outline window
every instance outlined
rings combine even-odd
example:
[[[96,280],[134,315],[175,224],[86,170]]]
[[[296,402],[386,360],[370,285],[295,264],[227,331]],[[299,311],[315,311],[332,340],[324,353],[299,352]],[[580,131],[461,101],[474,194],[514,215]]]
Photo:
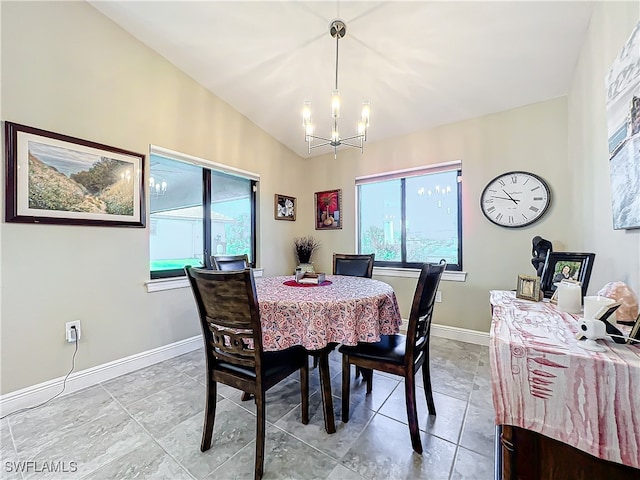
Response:
[[[185,265],[211,267],[211,254],[248,254],[251,263],[255,266],[256,228],[256,195],[257,175],[244,172],[152,146],[148,181],[150,214],[150,265],[151,279],[185,275],[183,269]]]
[[[461,162],[451,162],[443,165],[357,178],[356,182],[358,213],[358,251],[363,254],[375,253],[375,266],[420,268],[423,263],[436,263],[445,258],[448,270],[462,271],[461,167]]]

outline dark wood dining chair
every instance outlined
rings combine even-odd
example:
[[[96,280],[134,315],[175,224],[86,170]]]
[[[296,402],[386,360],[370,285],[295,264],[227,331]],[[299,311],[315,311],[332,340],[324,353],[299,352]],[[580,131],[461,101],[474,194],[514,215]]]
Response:
[[[205,347],[207,375],[205,410],[203,432],[200,449],[204,452],[211,447],[216,408],[217,386],[218,382],[237,388],[252,395],[255,399],[257,414],[255,469],[255,480],[263,477],[266,418],[265,403],[266,391],[295,372],[300,372],[302,423],[307,424],[309,420],[309,372],[307,351],[302,347],[294,347],[283,351],[263,352],[259,310],[253,273],[249,268],[232,272],[200,269],[186,266],[185,271],[189,279],[198,309]]]
[[[343,254],[333,253],[333,274],[338,275],[355,276],[359,277],[372,278],[375,254]]]
[[[375,253],[369,254],[345,254],[333,253],[333,275],[339,275],[354,276],[368,278],[372,278],[375,257]],[[362,372],[360,367],[356,367],[356,379],[363,373],[363,377],[372,374],[371,370]],[[317,365],[317,358],[314,358],[314,369]]]
[[[242,255],[212,255],[211,260],[212,266],[214,270],[225,271],[234,271],[243,270],[250,266],[247,253]]]
[[[406,407],[412,446],[417,453],[422,453],[422,448],[417,415],[415,377],[417,371],[422,367],[423,380],[429,414],[436,415],[431,385],[429,365],[429,346],[431,323],[436,294],[441,277],[446,267],[444,260],[437,264],[423,264],[415,291],[410,314],[407,335],[382,335],[380,341],[375,343],[359,343],[355,346],[341,346],[338,351],[342,353],[342,421],[346,423],[349,419],[350,381],[350,365],[353,364],[364,369],[376,370],[404,377]],[[367,382],[367,393],[371,392],[373,376],[364,376]]]

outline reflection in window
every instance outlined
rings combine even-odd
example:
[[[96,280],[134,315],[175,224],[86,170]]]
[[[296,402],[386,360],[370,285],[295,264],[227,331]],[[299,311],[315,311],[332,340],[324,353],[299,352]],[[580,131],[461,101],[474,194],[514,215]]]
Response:
[[[437,167],[382,175],[356,180],[358,204],[358,253],[375,253],[376,266],[405,267],[420,267],[422,263],[436,263],[445,258],[448,270],[462,270],[461,204],[460,183],[461,176],[460,163],[448,168]]]
[[[152,153],[150,157],[149,190],[150,220],[153,227],[150,233],[150,262],[151,278],[160,278],[183,275],[185,265],[210,267],[210,255],[218,253],[225,254],[248,254],[250,262],[254,264],[255,233],[255,200],[253,180],[177,160]]]

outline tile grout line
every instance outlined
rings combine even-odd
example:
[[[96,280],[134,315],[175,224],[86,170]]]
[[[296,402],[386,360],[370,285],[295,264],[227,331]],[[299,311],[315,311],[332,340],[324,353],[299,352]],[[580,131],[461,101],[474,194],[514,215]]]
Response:
[[[168,456],[175,461],[178,466],[183,469],[188,476],[195,480],[198,480],[183,464],[163,447],[151,432],[146,429],[130,412],[120,401],[113,396],[113,395],[104,385],[100,384],[107,393],[124,411],[130,418],[134,422],[139,426],[160,449]],[[114,461],[123,457],[125,455],[121,455],[121,456],[114,459],[97,468],[91,473],[95,473],[101,468]],[[210,472],[206,475],[208,475],[212,472]]]

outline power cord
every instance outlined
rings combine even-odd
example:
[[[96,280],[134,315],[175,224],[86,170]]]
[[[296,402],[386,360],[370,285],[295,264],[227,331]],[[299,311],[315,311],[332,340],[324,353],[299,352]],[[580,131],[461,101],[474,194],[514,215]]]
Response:
[[[66,387],[66,383],[68,378],[75,368],[75,358],[78,351],[78,336],[77,331],[75,326],[71,326],[71,329],[75,331],[75,349],[74,353],[72,357],[72,367],[66,375],[63,382],[62,390],[58,393],[49,399],[39,404],[30,407],[26,407],[15,411],[1,417],[0,416],[0,420],[6,418],[15,414],[19,413],[43,406],[50,402],[59,396],[63,393]]]
[[[611,337],[616,337],[624,339],[628,342],[636,342],[640,343],[640,339],[637,339],[629,337],[622,335],[618,335],[606,334]]]

